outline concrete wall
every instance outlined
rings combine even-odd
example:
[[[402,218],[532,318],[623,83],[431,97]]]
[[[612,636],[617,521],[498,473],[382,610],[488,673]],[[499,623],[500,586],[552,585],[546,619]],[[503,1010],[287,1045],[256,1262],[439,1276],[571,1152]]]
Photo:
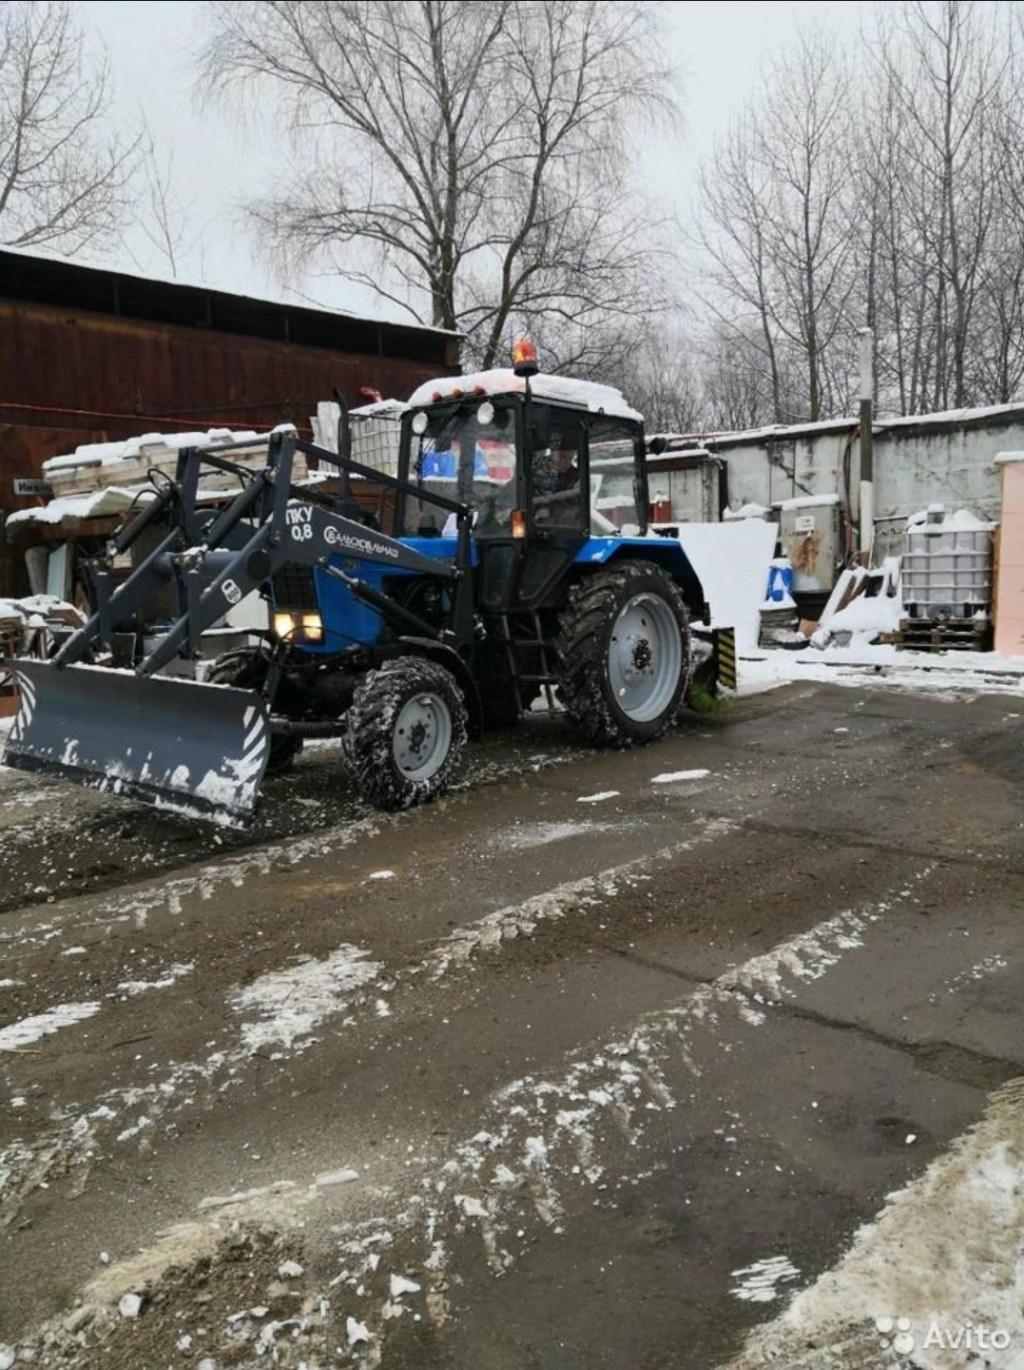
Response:
[[[951,510],[964,507],[984,518],[999,521],[1000,481],[992,462],[1000,451],[1024,449],[1024,406],[1019,405],[883,422],[876,427],[874,440],[876,536],[875,558],[903,551],[903,525],[908,515],[933,503],[943,503]],[[853,519],[857,520],[860,461],[855,419],[766,430],[756,433],[724,434],[701,438],[698,445],[727,461],[729,506],[756,503],[769,506],[796,496],[838,493]],[[843,453],[850,442],[849,489],[843,475]]]

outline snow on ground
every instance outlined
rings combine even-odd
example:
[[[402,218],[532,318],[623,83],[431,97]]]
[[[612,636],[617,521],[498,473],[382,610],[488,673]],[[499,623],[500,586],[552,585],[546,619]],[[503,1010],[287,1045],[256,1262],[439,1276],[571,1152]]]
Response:
[[[564,883],[542,893],[498,909],[472,922],[459,926],[428,954],[424,964],[434,978],[439,979],[454,965],[467,962],[478,952],[499,947],[505,941],[532,934],[539,922],[559,920],[575,909],[600,903],[601,899],[615,894],[619,885],[644,878],[647,870],[681,853],[735,831],[736,825],[727,819],[718,818],[702,821],[695,836],[682,840],[671,847],[580,879]]]
[[[1024,692],[1024,657],[1005,658],[990,652],[925,653],[901,651],[892,645],[863,647],[767,651],[742,655],[739,664],[739,696],[758,694],[786,684],[806,681],[847,686],[899,688],[939,694]]]
[[[321,960],[306,957],[293,967],[268,972],[232,993],[228,1003],[237,1013],[257,1013],[257,1020],[242,1027],[242,1041],[250,1053],[272,1046],[293,1047],[298,1040],[308,1037],[322,1020],[343,1010],[346,995],[376,979],[384,968],[380,962],[370,961],[365,950],[345,944]]]
[[[415,1201],[395,1212],[388,1189],[371,1194],[383,1207],[338,1227],[340,1267],[323,1296],[344,1298],[373,1355],[360,1365],[378,1365],[402,1297],[421,1298],[426,1317],[439,1324],[450,1316],[455,1275],[449,1264],[454,1234],[478,1232],[485,1265],[498,1276],[535,1248],[538,1228],[562,1232],[581,1184],[592,1189],[596,1202],[608,1201],[617,1188],[636,1185],[638,1158],[659,1116],[679,1105],[664,1066],[680,1055],[696,1078],[695,1052],[733,1050],[737,1032],[757,1031],[771,1009],[760,992],[770,987],[773,999],[788,1000],[801,979],[822,973],[860,944],[849,932],[863,931],[903,905],[917,903],[931,865],[881,898],[852,908],[695,989],[670,1007],[643,1016],[626,1032],[574,1053],[554,1072],[515,1079],[490,1097],[473,1134],[446,1146],[422,1178]],[[183,1266],[212,1253],[227,1230],[248,1219],[288,1231],[327,1190],[360,1179],[359,1172],[339,1155],[337,1168],[319,1172],[312,1183],[302,1177],[199,1201],[197,1219],[169,1230],[153,1246],[108,1267],[83,1291],[86,1305],[116,1304],[122,1296],[156,1280],[171,1265]],[[734,1272],[734,1296],[763,1302],[783,1293],[800,1272],[780,1253]],[[629,1141],[624,1170],[621,1146],[623,1136]]]
[[[1024,1149],[1024,1082],[1017,1080],[996,1095],[983,1120],[905,1189],[893,1194],[877,1220],[861,1228],[840,1263],[799,1294],[773,1323],[755,1330],[728,1370],[755,1370],[783,1364],[789,1370],[830,1370],[861,1365],[906,1364],[925,1370],[957,1370],[965,1366],[1019,1367],[1024,1324],[1019,1289],[1019,1243],[1024,1224],[1024,1189],[1020,1182],[1020,1158]],[[899,1346],[884,1341],[896,1327],[902,1339]]]
[[[45,1011],[15,1022],[0,1030],[0,1051],[18,1051],[45,1037],[94,1015],[101,1009],[99,1002],[91,1001],[82,1003],[61,1004]]]
[[[495,838],[492,845],[506,851],[535,848],[553,843],[603,832],[622,830],[627,825],[623,823],[587,821],[583,822],[567,822],[527,823],[518,824]]]
[[[135,979],[119,982],[114,993],[128,999],[150,991],[171,987],[178,980],[192,973],[195,964],[191,962],[183,963],[179,962],[171,965],[163,974],[152,980]],[[70,954],[73,949],[69,949],[64,955]]]
[[[738,1299],[751,1302],[770,1302],[780,1297],[782,1292],[777,1286],[799,1278],[799,1272],[787,1256],[777,1256],[764,1259],[744,1268],[731,1272],[735,1283],[731,1292]]]
[[[629,1031],[572,1056],[559,1072],[517,1079],[494,1095],[475,1135],[456,1144],[422,1185],[423,1198],[389,1220],[383,1214],[349,1226],[352,1238],[341,1246],[345,1264],[331,1283],[365,1298],[358,1314],[382,1353],[393,1315],[387,1259],[399,1236],[419,1242],[427,1256],[418,1263],[427,1284],[426,1304],[434,1322],[450,1317],[449,1229],[478,1231],[485,1263],[494,1275],[503,1275],[534,1247],[536,1225],[561,1233],[572,1217],[566,1203],[583,1184],[593,1189],[596,1204],[618,1187],[635,1185],[646,1134],[662,1113],[679,1106],[665,1070],[666,1062],[680,1055],[695,1079],[700,1075],[697,1047],[732,1051],[739,1019],[743,1032],[760,1029],[775,1002],[787,1002],[799,981],[817,978],[862,944],[869,927],[917,900],[936,866],[930,865],[880,899],[852,907],[697,988],[669,1008],[644,1015]],[[779,1255],[734,1272],[734,1296],[762,1303],[783,1295],[800,1273],[785,1255]],[[624,1172],[615,1151],[625,1136],[633,1162]]]

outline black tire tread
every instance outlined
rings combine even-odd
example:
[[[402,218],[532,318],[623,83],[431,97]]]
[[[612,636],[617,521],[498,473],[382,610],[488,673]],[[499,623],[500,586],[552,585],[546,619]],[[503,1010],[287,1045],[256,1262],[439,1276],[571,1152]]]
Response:
[[[658,738],[675,718],[686,695],[691,660],[689,618],[682,592],[666,573],[652,562],[631,559],[616,562],[585,577],[570,590],[569,601],[560,616],[557,643],[560,694],[569,720],[575,730],[595,747],[626,748]],[[674,609],[683,637],[683,668],[677,695],[659,719],[643,725],[635,725],[615,708],[607,673],[607,637],[619,611],[627,600],[645,588],[658,591]]]
[[[464,701],[452,674],[439,664],[420,657],[398,657],[369,672],[358,685],[346,717],[345,754],[363,798],[373,806],[390,812],[427,802],[444,792],[458,772],[467,737],[467,713]],[[402,704],[413,694],[426,689],[441,696],[448,704],[452,725],[452,740],[447,759],[429,780],[414,780],[402,774],[395,763],[392,750],[394,721]]]

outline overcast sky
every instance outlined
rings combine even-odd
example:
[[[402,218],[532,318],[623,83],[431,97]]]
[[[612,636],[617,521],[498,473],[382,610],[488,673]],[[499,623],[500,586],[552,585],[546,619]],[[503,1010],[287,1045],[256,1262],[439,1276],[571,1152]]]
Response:
[[[155,3],[134,3],[130,0],[78,0],[81,17],[107,47],[112,62],[119,114],[134,121],[143,113],[159,143],[174,150],[177,189],[202,237],[202,255],[194,250],[180,274],[223,289],[286,298],[291,294],[255,257],[239,216],[239,205],[265,185],[278,164],[273,149],[245,136],[226,115],[203,113],[197,105],[191,56],[203,20],[200,0],[159,0]],[[839,43],[852,40],[870,7],[855,0],[816,0],[815,4],[778,0],[678,0],[671,4],[671,49],[682,71],[685,123],[682,139],[662,140],[644,150],[644,164],[652,186],[685,216],[693,193],[696,166],[728,121],[731,111],[750,95],[765,59],[791,42],[798,23],[811,17],[832,27]],[[293,288],[323,303],[374,315],[389,312],[367,292],[341,281],[320,277],[293,282]],[[128,271],[152,265],[154,274],[166,274],[137,233],[130,240],[137,263],[126,255],[116,263]]]

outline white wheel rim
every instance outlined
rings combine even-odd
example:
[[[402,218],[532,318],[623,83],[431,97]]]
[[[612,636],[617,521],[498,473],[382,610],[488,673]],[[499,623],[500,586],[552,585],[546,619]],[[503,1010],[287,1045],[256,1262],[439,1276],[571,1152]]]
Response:
[[[433,777],[442,766],[449,752],[452,738],[452,721],[448,706],[440,696],[431,692],[421,692],[409,699],[399,713],[394,726],[392,750],[395,763],[401,773],[409,779],[427,780]]]
[[[642,592],[629,600],[620,611],[614,623],[608,650],[608,670],[610,683],[618,706],[632,722],[643,723],[657,719],[671,704],[682,671],[682,639],[678,623],[670,607],[661,597],[649,592]]]

